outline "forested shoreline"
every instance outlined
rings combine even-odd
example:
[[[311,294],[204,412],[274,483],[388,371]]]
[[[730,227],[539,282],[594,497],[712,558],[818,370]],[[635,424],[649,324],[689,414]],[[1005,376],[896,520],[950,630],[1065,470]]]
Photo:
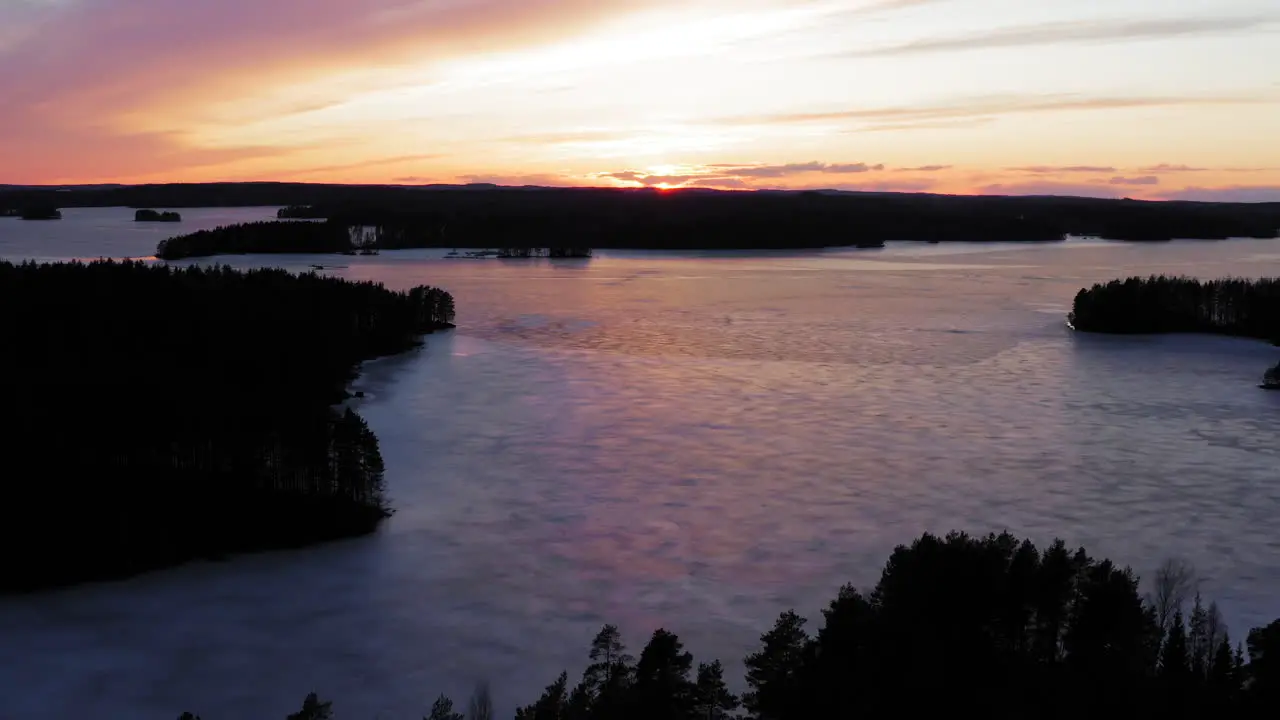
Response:
[[[1155,572],[1144,594],[1133,571],[1057,541],[1043,549],[1007,534],[975,537],[954,533],[943,538],[927,534],[892,553],[875,587],[864,593],[847,584],[823,612],[815,632],[795,611],[783,612],[745,661],[745,691],[740,697],[729,690],[719,661],[697,663],[674,632],[657,629],[636,657],[630,654],[617,627],[606,624],[591,643],[587,668],[577,683],[560,673],[537,700],[515,711],[515,720],[685,720],[931,717],[938,715],[1023,719],[1103,717],[1163,720],[1170,718],[1272,718],[1280,700],[1280,620],[1248,632],[1241,643],[1230,633],[1216,605],[1201,598],[1194,567],[1170,560]],[[428,720],[491,720],[496,716],[487,686],[481,684],[463,709],[441,694],[429,710]],[[342,716],[313,693],[288,720],[323,720]]]
[[[828,190],[731,192],[697,189],[501,187],[493,185],[431,186],[337,185],[296,183],[215,183],[66,188],[0,188],[0,208],[55,204],[64,207],[217,207],[284,206],[280,218],[332,219],[348,226],[379,226],[389,233],[404,232],[413,237],[413,247],[456,247],[460,248],[585,246],[600,249],[794,249],[839,246],[873,246],[888,241],[1058,241],[1068,234],[1134,241],[1246,237],[1273,238],[1280,234],[1280,203],[1222,203],[1036,196],[959,196],[918,193],[850,192]]]
[[[229,225],[172,237],[161,241],[156,248],[156,257],[165,260],[173,260],[234,254],[354,254],[364,247],[353,240],[349,227],[331,222],[262,221]]]
[[[350,226],[331,220],[316,222],[277,220],[228,225],[169,238],[160,242],[156,250],[156,258],[168,260],[235,254],[319,254],[372,255],[384,250],[437,247],[426,235],[417,235],[402,228],[389,229],[378,226]],[[507,259],[549,258],[554,259],[584,259],[592,257],[592,248],[567,246],[535,247],[521,244],[518,237],[505,240],[511,244],[491,251],[492,256]],[[474,252],[460,257],[475,257]],[[282,218],[291,215],[282,210]]]
[[[122,576],[200,558],[297,545],[372,532],[390,511],[382,492],[382,461],[375,436],[355,411],[336,409],[362,361],[415,348],[424,334],[453,326],[453,297],[430,286],[395,293],[379,285],[266,269],[241,272],[226,268],[177,268],[133,262],[98,261],[91,263],[0,263],[0,306],[22,309],[0,317],[0,371],[12,381],[3,394],[14,419],[5,434],[7,497],[0,510],[1,591],[17,591]]]

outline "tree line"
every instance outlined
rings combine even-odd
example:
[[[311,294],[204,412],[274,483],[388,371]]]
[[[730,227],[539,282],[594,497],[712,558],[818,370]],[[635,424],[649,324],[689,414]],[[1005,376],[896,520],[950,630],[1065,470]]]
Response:
[[[333,222],[262,221],[221,226],[210,230],[203,230],[162,240],[157,246],[156,257],[165,260],[233,254],[326,254],[333,253],[354,254],[356,247],[349,227]]]
[[[1088,332],[1127,334],[1176,333],[1206,333],[1262,339],[1280,345],[1280,278],[1267,278],[1254,280],[1231,278],[1207,281],[1184,277],[1153,276],[1115,280],[1078,291],[1068,320],[1075,329]],[[1280,387],[1280,363],[1264,375],[1264,387]]]
[[[916,193],[805,191],[724,192],[699,189],[660,191],[651,189],[502,187],[491,185],[406,187],[281,183],[209,183],[66,189],[22,188],[0,191],[0,206],[21,207],[38,204],[59,204],[63,207],[184,207],[295,206],[286,217],[338,218],[353,224],[409,227],[430,232],[438,247],[504,247],[518,244],[545,247],[574,243],[596,248],[777,249],[869,244],[895,240],[1038,241],[1061,239],[1065,234],[1096,236],[1119,240],[1166,240],[1176,238],[1276,237],[1280,229],[1280,203],[1216,203],[1121,200],[1064,197],[956,196]]]
[[[0,517],[0,593],[126,575],[202,557],[303,544],[370,532],[390,513],[382,491],[383,463],[374,433],[354,410],[337,408],[362,361],[412,349],[423,334],[451,326],[455,310],[449,293],[429,286],[396,293],[378,285],[268,269],[241,272],[226,268],[184,268],[105,260],[88,263],[0,263],[0,305],[13,310],[0,315],[0,373],[10,380],[2,394],[12,421],[3,435]]]
[[[989,718],[1250,718],[1275,717],[1280,705],[1280,620],[1249,632],[1244,643],[1234,642],[1216,605],[1202,601],[1193,567],[1168,561],[1156,573],[1149,593],[1139,594],[1139,579],[1129,570],[1057,541],[1042,549],[1008,534],[975,537],[954,533],[942,538],[928,534],[892,553],[876,586],[865,593],[846,585],[822,613],[820,628],[811,634],[806,620],[792,611],[783,612],[745,661],[745,692],[738,696],[727,687],[720,662],[697,663],[673,632],[655,630],[637,657],[630,654],[616,626],[606,625],[592,641],[585,672],[575,684],[562,672],[535,701],[515,711],[515,720],[806,720],[817,718],[971,716]],[[447,696],[438,697],[427,720],[490,720],[494,713],[487,686],[481,685],[463,714]],[[321,720],[334,717],[332,705],[311,695],[293,720]]]

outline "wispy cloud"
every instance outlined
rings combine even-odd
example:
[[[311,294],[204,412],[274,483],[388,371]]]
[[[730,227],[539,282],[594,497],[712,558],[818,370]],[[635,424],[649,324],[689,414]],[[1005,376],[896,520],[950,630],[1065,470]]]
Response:
[[[954,166],[948,165],[923,165],[925,166],[909,167],[895,168],[892,172],[911,173],[925,173],[940,172],[950,170]]]
[[[964,50],[1034,46],[1057,44],[1161,39],[1230,33],[1265,28],[1280,22],[1280,15],[1256,15],[1236,17],[1211,17],[1146,20],[1102,20],[1057,22],[999,28],[941,38],[927,38],[885,47],[863,49],[841,54],[850,57],[870,57]]]
[[[1110,178],[1109,184],[1114,185],[1137,186],[1153,186],[1160,184],[1160,179],[1156,176],[1126,177],[1118,176]]]
[[[1190,187],[1160,194],[1162,199],[1177,200],[1188,200],[1210,202],[1241,202],[1256,203],[1261,202],[1280,203],[1280,185],[1268,186],[1245,186],[1238,185],[1218,188]]]
[[[1035,174],[1053,174],[1076,173],[1114,173],[1118,171],[1115,167],[1105,166],[1092,166],[1086,165],[1064,166],[1056,166],[1038,165],[1036,166],[1030,166],[1007,168],[1011,171]]]
[[[1139,168],[1140,172],[1158,174],[1195,172],[1203,172],[1208,171],[1208,168],[1194,167],[1182,164],[1163,164],[1155,165]]]
[[[977,188],[979,193],[994,195],[1045,195],[1114,198],[1118,196],[1115,189],[1106,185],[1100,185],[1088,183],[1068,183],[1048,181],[1035,181],[1031,182],[990,184]]]
[[[412,154],[391,157],[387,157],[342,164],[334,164],[307,168],[290,172],[285,176],[300,176],[341,172],[376,167],[391,166],[440,158],[440,154]]]
[[[1087,96],[1076,94],[1035,94],[1031,95],[1003,95],[962,98],[931,104],[858,108],[722,117],[709,120],[711,124],[734,125],[761,125],[819,123],[864,123],[858,130],[875,129],[879,126],[890,125],[897,129],[948,122],[983,120],[1007,115],[1052,112],[1117,110],[1187,106],[1244,105],[1276,102],[1276,98],[1234,95],[1136,96]]]
[[[859,175],[886,170],[885,165],[864,163],[831,163],[813,161],[802,163],[774,164],[740,164],[724,163],[677,168],[662,172],[648,172],[641,170],[629,170],[598,173],[592,177],[651,186],[692,186],[734,188],[756,187],[761,180],[780,180],[798,176],[821,175]]]
[[[728,173],[739,177],[762,178],[775,178],[808,173],[847,174],[856,174],[884,170],[885,166],[881,164],[871,165],[863,163],[830,164],[814,161],[813,162],[779,165],[745,166],[732,167]]]
[[[842,18],[877,15],[947,2],[951,0],[875,0],[849,8],[843,9],[836,13],[831,17]]]
[[[487,184],[511,186],[546,186],[550,187],[563,186],[575,186],[584,184],[581,178],[547,173],[537,173],[535,174],[469,174],[458,176],[459,181],[470,184]]]

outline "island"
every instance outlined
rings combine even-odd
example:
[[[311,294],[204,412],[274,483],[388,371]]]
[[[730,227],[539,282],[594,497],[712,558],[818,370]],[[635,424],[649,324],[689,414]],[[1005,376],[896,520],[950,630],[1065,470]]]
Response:
[[[178,212],[170,211],[166,211],[162,212],[151,209],[138,209],[135,214],[135,222],[180,222],[182,218]]]
[[[19,212],[19,217],[23,220],[37,221],[54,220],[58,220],[62,219],[62,213],[58,208],[52,207],[30,207],[24,209]]]
[[[5,502],[0,505],[0,593],[126,576],[202,558],[309,544],[369,533],[391,512],[383,493],[383,462],[375,434],[345,402],[362,361],[415,349],[425,334],[453,327],[454,305],[449,293],[426,285],[395,293],[378,284],[267,269],[243,272],[224,267],[174,267],[161,263],[100,261],[89,263],[0,263],[0,306],[26,308],[7,323],[0,373],[23,381],[6,385],[4,400],[17,422],[6,425]]]
[[[1280,278],[1249,280],[1232,278],[1208,281],[1184,277],[1150,276],[1117,280],[1080,290],[1076,296],[1068,320],[1070,327],[1083,332],[1122,334],[1187,333],[1215,334],[1264,340],[1280,345]],[[1280,390],[1280,365],[1265,373],[1262,387]]]
[[[671,720],[905,718],[951,717],[1060,719],[1113,717],[1122,720],[1273,717],[1280,692],[1280,620],[1233,635],[1217,603],[1201,596],[1202,579],[1188,562],[1166,561],[1144,582],[1129,568],[1058,540],[1041,547],[1008,534],[980,536],[952,533],[944,537],[928,534],[893,550],[874,585],[861,589],[846,583],[810,623],[793,609],[781,612],[740,664],[744,675],[731,685],[720,659],[698,662],[676,633],[662,627],[652,632],[633,655],[619,626],[603,624],[581,656],[579,673],[559,672],[536,699],[514,711],[515,720]],[[488,683],[481,681],[470,694],[465,717],[446,693],[414,715],[430,720],[456,720],[497,717]],[[311,692],[290,719],[305,720],[340,717],[341,705]],[[189,712],[178,720],[196,720]]]

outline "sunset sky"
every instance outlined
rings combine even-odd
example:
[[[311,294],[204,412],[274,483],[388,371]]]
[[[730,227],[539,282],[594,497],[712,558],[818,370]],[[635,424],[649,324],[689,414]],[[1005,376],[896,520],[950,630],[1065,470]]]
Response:
[[[373,183],[496,182],[503,184],[826,188],[1280,201],[1280,3],[1275,0],[0,0],[0,184],[248,180]]]

